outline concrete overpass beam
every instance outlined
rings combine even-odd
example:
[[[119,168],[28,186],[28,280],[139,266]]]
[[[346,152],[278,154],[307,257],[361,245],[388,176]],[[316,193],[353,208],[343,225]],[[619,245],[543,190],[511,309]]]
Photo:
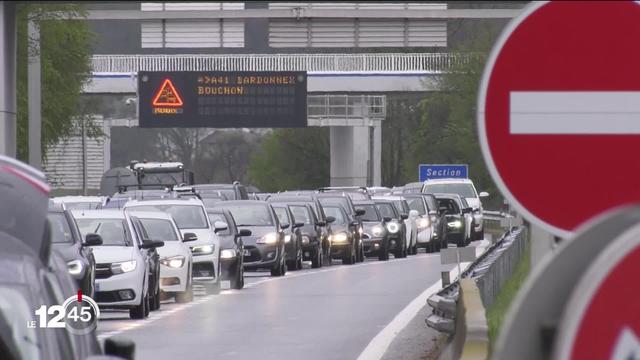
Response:
[[[0,1],[0,154],[16,157],[17,116],[16,65],[17,40],[16,29],[16,13],[15,2],[4,1]]]

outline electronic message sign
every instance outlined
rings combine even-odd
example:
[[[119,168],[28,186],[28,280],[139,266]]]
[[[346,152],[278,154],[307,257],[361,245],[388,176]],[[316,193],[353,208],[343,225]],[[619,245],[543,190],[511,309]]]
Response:
[[[231,128],[257,128],[307,127],[307,93],[306,72],[250,72],[198,71],[164,72],[152,72],[140,71],[138,75],[138,86],[139,126],[147,128],[186,127]]]

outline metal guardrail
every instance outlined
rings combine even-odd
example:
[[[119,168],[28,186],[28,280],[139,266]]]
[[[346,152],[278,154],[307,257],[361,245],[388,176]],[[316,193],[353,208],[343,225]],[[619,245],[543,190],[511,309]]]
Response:
[[[442,354],[441,359],[466,359],[465,355],[473,351],[473,355],[467,358],[486,358],[488,354],[488,339],[486,335],[486,319],[484,319],[484,309],[492,304],[501,288],[513,272],[524,250],[527,235],[525,227],[519,226],[508,229],[497,242],[492,245],[461,274],[459,278],[467,282],[461,291],[460,279],[430,297],[427,302],[433,309],[432,314],[425,320],[427,325],[441,332],[447,333],[453,336],[452,341]],[[483,355],[476,357],[478,348],[482,349]],[[473,317],[473,323],[469,323],[469,316]]]
[[[362,54],[194,54],[160,55],[156,54],[142,55],[93,55],[92,60],[92,67],[94,72],[105,73],[128,73],[140,71],[296,71],[319,72],[419,72],[440,73],[448,71],[453,66],[467,61],[470,55],[458,53],[364,53]]]
[[[362,118],[376,120],[383,120],[386,116],[386,95],[309,95],[307,100],[308,114],[308,118],[325,118],[360,119]]]

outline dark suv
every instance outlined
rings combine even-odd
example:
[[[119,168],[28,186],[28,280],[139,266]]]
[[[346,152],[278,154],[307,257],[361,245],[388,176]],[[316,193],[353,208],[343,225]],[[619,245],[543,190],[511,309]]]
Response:
[[[406,214],[400,214],[394,204],[392,200],[375,199],[374,202],[379,213],[385,221],[389,239],[389,251],[393,251],[395,258],[403,258],[407,256],[406,235],[406,226],[404,222],[408,217]]]

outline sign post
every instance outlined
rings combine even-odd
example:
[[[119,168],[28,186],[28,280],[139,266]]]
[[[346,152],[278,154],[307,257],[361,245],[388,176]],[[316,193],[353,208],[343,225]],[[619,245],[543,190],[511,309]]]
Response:
[[[307,127],[307,81],[306,72],[231,72],[215,71],[149,72],[141,71],[138,75],[138,91],[139,97],[138,106],[140,127],[197,127],[220,128],[267,127],[271,128],[284,127]]]
[[[530,221],[545,230],[563,238],[569,237],[579,225],[596,215],[619,206],[640,201],[640,188],[636,180],[640,175],[640,162],[631,160],[628,155],[640,150],[640,70],[640,49],[635,42],[614,39],[640,39],[640,2],[561,2],[534,2],[507,26],[496,43],[486,65],[478,98],[478,126],[481,148],[492,177],[509,202]]]
[[[468,165],[464,164],[419,164],[419,181],[423,182],[430,179],[457,178],[468,178]]]

